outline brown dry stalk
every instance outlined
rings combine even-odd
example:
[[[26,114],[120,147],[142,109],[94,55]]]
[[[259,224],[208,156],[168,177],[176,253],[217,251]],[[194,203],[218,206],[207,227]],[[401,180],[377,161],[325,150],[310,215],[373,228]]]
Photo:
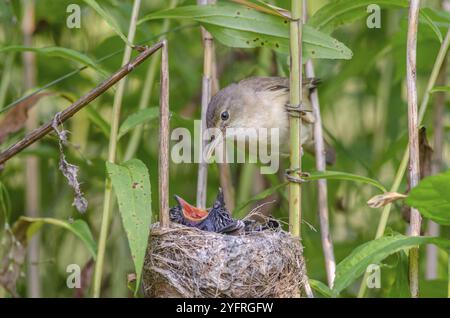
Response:
[[[161,71],[160,88],[160,115],[159,148],[159,210],[160,224],[162,228],[166,227],[170,224],[169,217],[169,126],[169,66],[167,41],[163,39],[162,44]]]
[[[329,220],[328,201],[327,180],[323,179],[317,180],[318,192],[318,207],[322,246],[324,255],[328,286],[332,288],[335,276],[336,265],[332,240],[331,238]],[[314,129],[314,139],[315,159],[316,169],[319,171],[326,171],[326,160],[320,106],[317,87],[311,92],[310,97],[313,113],[315,118]],[[314,78],[315,76],[314,68],[312,60],[310,58],[306,64],[305,73],[308,78]],[[304,12],[303,11],[304,23],[306,23],[307,17],[307,1],[303,0]]]
[[[235,207],[235,191],[232,180],[230,164],[225,161],[225,162],[218,164],[219,168],[219,175],[220,185],[223,191],[224,195],[225,204],[229,211],[233,211]],[[219,84],[218,77],[219,75],[214,45],[213,43],[212,66],[212,78],[211,97],[218,92],[219,88]],[[225,142],[223,146],[225,147]]]
[[[417,88],[416,83],[416,69],[417,37],[420,0],[410,0],[407,41],[407,69],[406,69],[408,109],[409,155],[409,177],[411,189],[415,187],[419,183],[420,177],[419,147],[418,116]],[[415,298],[419,297],[419,252],[418,247],[410,249],[409,260],[410,267],[409,272],[410,288],[411,296]],[[410,236],[420,236],[421,217],[417,209],[411,208]]]
[[[207,163],[203,157],[203,149],[205,149],[206,143],[203,139],[203,133],[206,129],[206,114],[208,105],[211,98],[212,78],[213,50],[214,52],[213,39],[211,34],[201,26],[202,39],[204,50],[204,61],[203,66],[202,87],[201,110],[200,144],[199,151],[199,159],[200,161],[198,169],[197,190],[196,203],[198,207],[205,208],[206,204],[207,171]],[[204,5],[213,4],[215,0],[198,0],[197,5]]]
[[[35,156],[28,156],[25,160],[25,206],[26,214],[31,217],[38,217],[41,203],[39,158]],[[40,241],[40,236],[36,235],[31,240],[28,248],[27,267],[27,296],[33,298],[38,298],[41,294],[41,285],[39,267],[35,264],[39,261]],[[23,45],[28,46],[33,46],[33,34],[35,30],[35,15],[36,7],[35,0],[30,0],[23,3],[24,14],[22,20]],[[36,86],[37,71],[35,54],[31,52],[22,52],[23,64],[24,88],[28,90]],[[39,122],[37,110],[31,110],[27,115],[26,128],[28,132],[35,129]]]
[[[62,111],[60,113],[59,122],[63,123],[111,87],[131,72],[136,67],[142,63],[164,45],[163,40],[150,47],[145,49],[142,53],[140,53],[136,59],[125,65],[96,87]],[[54,119],[52,119],[45,124],[27,134],[24,138],[14,144],[0,154],[0,165],[3,164],[18,153],[53,131],[52,124]]]

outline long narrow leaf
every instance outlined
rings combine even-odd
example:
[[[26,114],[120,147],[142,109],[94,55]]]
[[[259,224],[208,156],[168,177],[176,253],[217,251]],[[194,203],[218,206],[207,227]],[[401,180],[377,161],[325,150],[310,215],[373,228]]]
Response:
[[[237,216],[238,217],[242,217],[243,211],[247,206],[253,203],[263,199],[271,195],[279,190],[284,187],[288,185],[288,184],[289,183],[286,182],[279,184],[269,188],[261,192],[253,197],[249,200],[242,204],[238,207],[235,210],[233,214]]]
[[[110,130],[111,129],[109,124],[93,107],[89,106],[85,108],[89,119],[94,125],[98,127],[103,134],[108,138],[109,138]]]
[[[408,8],[408,0],[357,0],[359,1],[351,0],[334,0],[319,9],[311,18],[308,23],[311,26],[325,33],[330,33],[338,27],[344,24],[349,23],[367,16],[368,14],[366,9],[369,5],[374,4],[379,5],[381,8],[386,7]]]
[[[336,296],[364,273],[370,264],[377,264],[391,254],[423,244],[434,244],[446,249],[450,248],[450,240],[433,237],[428,237],[396,235],[392,236],[387,236],[365,243],[354,249],[352,253],[337,265],[336,270],[336,275],[333,290],[334,295]]]
[[[22,226],[18,223],[26,224],[27,228],[26,233],[28,241],[44,224],[49,224],[57,226],[62,228],[68,230],[78,237],[85,245],[94,259],[96,258],[96,251],[97,247],[90,230],[88,225],[84,220],[78,219],[71,223],[67,221],[53,218],[35,218],[25,217],[21,216],[14,226],[18,227]]]
[[[440,43],[442,43],[443,39],[442,33],[441,32],[439,28],[431,18],[426,11],[422,10],[420,12],[420,20],[425,22],[432,30],[436,35]]]
[[[94,0],[84,0],[84,2],[93,8],[108,24],[116,33],[127,45],[132,46],[132,45],[128,40],[124,33],[121,30],[119,25],[113,17],[107,12]]]
[[[136,274],[136,293],[140,284],[143,264],[150,230],[151,218],[151,193],[148,169],[140,160],[132,159],[120,165],[108,162],[106,164],[107,170],[112,182],[118,201],[120,213],[125,231],[127,235],[133,261],[135,266]]]
[[[131,115],[127,118],[125,120],[120,127],[118,137],[118,139],[122,138],[124,135],[137,126],[149,121],[155,119],[159,117],[159,108],[157,107],[149,107],[151,108],[142,109]]]
[[[61,47],[45,47],[41,48],[31,47],[19,45],[12,45],[0,49],[0,53],[5,52],[18,52],[29,51],[48,56],[55,57],[59,57],[73,61],[79,62],[92,68],[96,70],[101,70],[101,68],[96,62],[86,55],[75,50],[67,48]]]
[[[320,281],[312,279],[309,279],[309,282],[312,288],[321,294],[326,297],[331,298],[333,297],[333,291],[325,284]]]
[[[347,173],[343,172],[333,171],[316,171],[310,173],[309,176],[303,177],[306,180],[314,180],[325,179],[344,180],[360,182],[366,183],[374,186],[381,190],[381,191],[386,192],[386,188],[379,182],[376,180],[366,177],[354,174]]]
[[[450,93],[450,86],[436,86],[429,92],[432,93],[443,92]]]

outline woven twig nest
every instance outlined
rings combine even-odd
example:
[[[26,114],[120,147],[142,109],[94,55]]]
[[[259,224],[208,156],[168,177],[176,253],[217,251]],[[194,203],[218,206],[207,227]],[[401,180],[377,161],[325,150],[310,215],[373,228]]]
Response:
[[[302,253],[302,248],[299,240],[283,230],[273,230],[257,231],[234,236],[202,231],[198,229],[172,223],[170,228],[161,229],[157,223],[152,228],[144,268],[143,281],[144,293],[146,297],[265,297],[273,298],[282,297],[298,297],[303,288],[304,281],[306,278]]]

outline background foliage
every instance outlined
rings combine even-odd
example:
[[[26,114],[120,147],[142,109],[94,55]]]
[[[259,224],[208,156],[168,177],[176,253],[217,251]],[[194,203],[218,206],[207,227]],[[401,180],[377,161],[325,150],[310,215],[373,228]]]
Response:
[[[319,92],[326,138],[337,149],[337,162],[331,169],[377,180],[389,189],[407,143],[407,108],[405,94],[405,53],[407,14],[407,1],[369,1],[392,4],[382,10],[382,28],[369,30],[366,25],[366,5],[341,17],[332,9],[311,20],[311,25],[337,39],[354,53],[350,60],[321,59],[314,62],[316,74],[322,81]],[[64,125],[70,132],[70,143],[65,152],[68,161],[80,166],[79,179],[89,205],[87,212],[81,215],[72,206],[73,192],[58,169],[58,140],[52,135],[41,140],[36,148],[24,151],[8,163],[0,175],[0,220],[12,224],[24,214],[25,187],[24,158],[33,155],[39,157],[41,198],[40,217],[62,220],[84,220],[96,241],[99,235],[111,112],[114,90],[109,90]],[[68,0],[36,0],[36,28],[33,34],[34,48],[48,48],[37,52],[37,89],[85,65],[86,69],[58,82],[49,89],[53,94],[42,98],[34,107],[39,112],[39,122],[43,123],[96,85],[109,74],[120,67],[124,42],[103,18],[84,1]],[[169,42],[171,128],[182,126],[193,130],[193,119],[199,118],[203,54],[198,23],[207,21],[171,18],[167,38]],[[365,202],[380,191],[369,184],[329,179],[329,202],[332,234],[337,262],[358,251],[357,247],[373,239],[381,211],[369,208]],[[157,189],[158,128],[156,107],[159,99],[158,75],[152,89],[147,111],[136,115],[149,62],[145,62],[128,77],[122,110],[118,162],[123,163],[132,130],[145,119],[143,138],[134,157],[143,161],[148,170],[152,188]],[[72,297],[76,293],[66,287],[66,266],[75,263],[83,267],[91,257],[86,245],[69,231],[47,225],[41,231],[41,244],[39,267],[43,297]],[[8,79],[7,87],[0,91],[0,110],[29,92],[23,89],[21,49],[23,8],[21,1],[1,1],[0,6],[0,73],[3,83]],[[287,75],[287,53],[266,47],[232,48],[216,42],[217,65],[221,87],[253,75]],[[116,204],[113,212],[111,232],[108,238],[102,296],[128,296],[133,293],[127,286],[127,274],[135,271],[127,239]],[[419,26],[418,41],[418,73],[419,97],[423,94],[442,40],[450,24],[450,15],[440,8],[441,0],[422,1],[427,8]],[[316,205],[316,187],[314,181],[304,185],[302,236],[309,276],[316,281],[326,282]],[[255,165],[237,165],[232,165],[233,182],[236,188],[236,206],[246,206],[242,214],[257,203],[248,201],[263,190],[284,182],[280,175],[261,176]],[[406,265],[401,251],[382,260],[381,289],[369,290],[370,295],[378,297],[404,297]],[[195,202],[196,164],[170,164],[170,195],[177,194],[190,202]],[[133,1],[104,0],[98,2],[114,22],[116,28],[126,35]],[[440,251],[438,280],[421,282],[421,296],[447,296],[447,252]],[[137,29],[135,43],[155,43],[168,19],[143,19]],[[288,209],[284,187],[276,187],[270,199],[279,198],[271,208],[277,218],[287,222]],[[407,224],[402,215],[403,202],[395,203],[389,221],[390,232],[406,233]],[[82,7],[81,29],[66,28],[66,8],[72,2]],[[168,7],[169,0],[142,1],[140,19]],[[214,200],[219,184],[217,165],[210,165],[208,179],[208,204]],[[356,296],[359,284],[357,280],[340,286],[342,296]],[[336,1],[315,0],[309,1],[309,13],[312,17],[319,8]],[[1,151],[25,134],[22,129],[0,144]],[[429,138],[433,136],[432,111],[431,107],[424,120]],[[303,161],[303,171],[314,171],[314,158],[306,154]],[[18,288],[19,295],[27,295],[26,278],[20,278]],[[271,1],[279,7],[289,8],[289,0]],[[443,146],[447,167],[450,149],[448,143]],[[445,120],[447,142],[449,123],[447,102]],[[152,203],[158,202],[158,191],[151,191]],[[196,5],[194,0],[180,1],[178,5]],[[448,227],[442,227],[441,237],[449,237]],[[436,220],[449,211],[448,199],[445,207]],[[399,192],[405,192],[407,185],[404,179]],[[427,191],[434,193],[432,183],[428,181]],[[435,192],[446,187],[442,180]],[[424,215],[433,219],[433,210]],[[421,255],[423,272],[425,258]],[[360,1],[340,1],[354,4]],[[378,102],[385,95],[384,103]],[[153,208],[154,218],[158,211]]]

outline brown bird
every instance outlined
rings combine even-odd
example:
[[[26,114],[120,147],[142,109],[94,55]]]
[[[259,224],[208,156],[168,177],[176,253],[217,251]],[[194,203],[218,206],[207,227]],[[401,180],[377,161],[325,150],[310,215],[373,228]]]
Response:
[[[206,117],[208,128],[217,128],[221,130],[224,137],[227,130],[231,128],[279,128],[280,154],[289,154],[289,112],[292,112],[292,106],[288,105],[289,101],[289,79],[281,77],[251,77],[232,84],[219,91],[211,100],[208,106]],[[304,112],[300,113],[302,128],[302,134],[301,143],[306,151],[314,154],[314,146],[313,123],[315,122],[310,101],[310,92],[320,83],[318,79],[309,78],[303,80]],[[327,164],[333,164],[335,160],[335,152],[331,146],[325,143]],[[242,136],[236,134],[232,136],[239,140],[239,138],[248,139],[248,135]],[[210,143],[209,154],[218,141]],[[264,146],[264,141],[257,135],[260,146]]]

